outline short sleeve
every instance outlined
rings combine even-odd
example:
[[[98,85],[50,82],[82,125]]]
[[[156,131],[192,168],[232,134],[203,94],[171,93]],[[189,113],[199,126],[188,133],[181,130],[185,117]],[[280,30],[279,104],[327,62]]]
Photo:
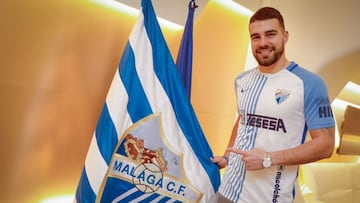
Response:
[[[327,88],[325,82],[318,75],[310,74],[304,81],[304,107],[306,123],[309,130],[314,129],[331,127],[335,126],[330,100],[329,100]]]

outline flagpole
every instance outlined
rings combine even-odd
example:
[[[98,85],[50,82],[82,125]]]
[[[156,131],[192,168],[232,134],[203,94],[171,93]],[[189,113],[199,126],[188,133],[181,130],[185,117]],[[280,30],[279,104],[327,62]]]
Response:
[[[191,0],[189,3],[189,7],[194,8],[194,9],[198,7],[198,4],[197,6],[195,0]]]

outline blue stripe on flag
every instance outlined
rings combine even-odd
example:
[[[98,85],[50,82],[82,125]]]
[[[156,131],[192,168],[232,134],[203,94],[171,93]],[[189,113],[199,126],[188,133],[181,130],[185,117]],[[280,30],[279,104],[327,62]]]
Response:
[[[130,115],[133,123],[134,123],[152,113],[151,108],[144,91],[139,78],[136,71],[134,55],[133,51],[129,43],[127,43],[122,57],[120,62],[119,67],[120,76],[127,91],[129,99],[127,108]],[[138,107],[141,106],[141,108]]]
[[[80,178],[76,193],[76,199],[78,202],[87,203],[91,203],[95,202],[96,196],[96,195],[91,188],[87,176],[85,168],[84,167]]]
[[[117,202],[130,202],[134,199],[144,194],[142,193],[144,192],[139,191],[136,189],[134,189],[134,185],[125,181],[121,181],[119,184],[119,180],[115,178],[109,178],[106,183],[106,185],[111,187],[111,189],[106,189],[102,195],[103,197],[107,197],[101,199],[100,203]],[[119,191],[124,191],[120,194]],[[128,192],[127,194],[127,191],[134,191],[132,192]]]
[[[99,118],[98,123],[96,129],[96,133],[95,134],[99,149],[102,156],[107,164],[108,165],[109,165],[112,155],[114,149],[115,149],[118,140],[116,130],[111,118],[106,104],[105,104]],[[105,140],[104,135],[108,136]]]

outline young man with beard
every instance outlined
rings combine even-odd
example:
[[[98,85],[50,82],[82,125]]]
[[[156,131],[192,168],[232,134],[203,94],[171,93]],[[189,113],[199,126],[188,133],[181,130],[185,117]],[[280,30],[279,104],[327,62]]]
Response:
[[[222,168],[227,167],[222,178],[222,182],[218,192],[218,202],[264,203],[269,202],[282,202],[286,203],[293,202],[295,195],[295,185],[297,178],[299,165],[317,161],[331,156],[334,149],[334,128],[335,124],[325,83],[320,77],[306,70],[295,63],[288,61],[285,55],[285,45],[288,39],[289,35],[285,28],[283,18],[279,11],[270,7],[265,7],[258,10],[250,19],[249,30],[251,41],[252,52],[258,63],[258,67],[240,74],[235,81],[238,113],[238,117],[233,129],[227,148],[223,156],[216,156],[211,160]],[[311,135],[311,140],[305,142],[307,131]]]

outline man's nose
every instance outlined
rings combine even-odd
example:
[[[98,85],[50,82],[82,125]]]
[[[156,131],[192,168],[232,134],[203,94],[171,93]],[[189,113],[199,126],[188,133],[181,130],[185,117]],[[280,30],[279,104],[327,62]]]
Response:
[[[261,37],[259,41],[259,45],[262,47],[266,45],[268,44],[266,43],[268,43],[266,38],[265,37]]]

